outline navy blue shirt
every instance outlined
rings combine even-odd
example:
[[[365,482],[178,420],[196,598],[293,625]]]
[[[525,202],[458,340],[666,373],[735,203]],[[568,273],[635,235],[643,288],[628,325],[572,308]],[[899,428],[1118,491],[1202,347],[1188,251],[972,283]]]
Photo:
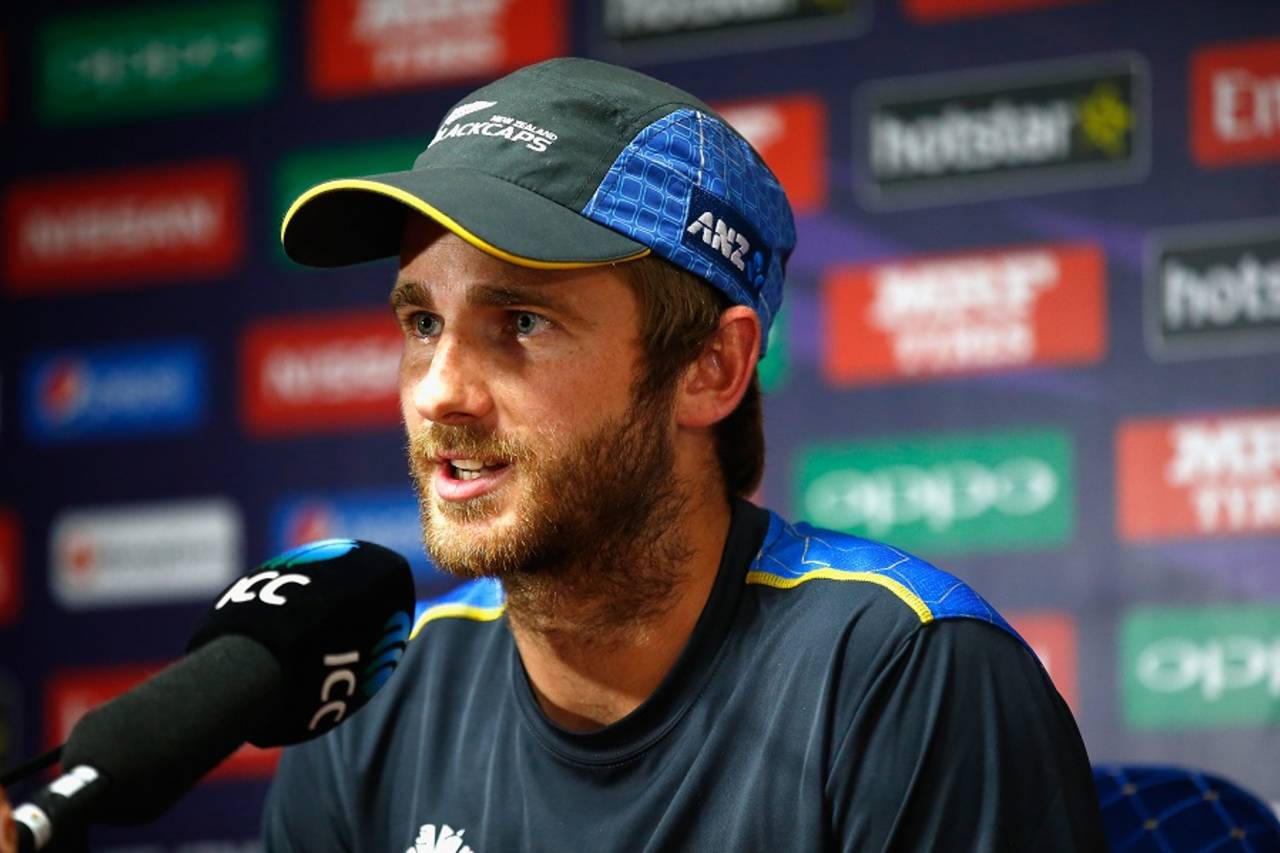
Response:
[[[879,543],[785,522],[777,516],[738,501],[716,583],[684,651],[656,691],[625,719],[586,735],[565,731],[546,719],[532,693],[504,615],[501,587],[481,580],[421,608],[415,635],[397,673],[360,713],[322,738],[286,751],[267,806],[263,831],[268,851],[393,851],[397,853],[494,853],[498,851],[921,850],[1105,850],[1090,768],[1073,718],[1035,657],[1001,617],[961,581],[909,555]]]

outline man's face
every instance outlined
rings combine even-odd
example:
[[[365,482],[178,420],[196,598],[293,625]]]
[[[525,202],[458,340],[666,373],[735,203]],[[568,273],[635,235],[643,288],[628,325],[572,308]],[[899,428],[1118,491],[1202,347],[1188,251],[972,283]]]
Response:
[[[638,310],[630,288],[608,267],[568,271],[530,270],[497,260],[421,217],[412,217],[406,228],[393,306],[405,336],[400,368],[401,407],[408,434],[411,469],[418,488],[427,547],[442,569],[465,576],[505,576],[528,571],[547,571],[591,549],[603,548],[649,520],[670,491],[673,424],[668,400],[634,404],[632,387],[639,370]]]

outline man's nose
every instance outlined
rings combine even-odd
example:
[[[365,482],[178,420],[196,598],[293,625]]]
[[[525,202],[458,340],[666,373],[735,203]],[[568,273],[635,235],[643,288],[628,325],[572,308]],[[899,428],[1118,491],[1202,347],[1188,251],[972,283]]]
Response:
[[[493,402],[483,368],[483,358],[479,348],[460,335],[447,333],[440,336],[424,372],[412,384],[413,405],[422,417],[435,423],[460,424],[482,420],[492,412]]]

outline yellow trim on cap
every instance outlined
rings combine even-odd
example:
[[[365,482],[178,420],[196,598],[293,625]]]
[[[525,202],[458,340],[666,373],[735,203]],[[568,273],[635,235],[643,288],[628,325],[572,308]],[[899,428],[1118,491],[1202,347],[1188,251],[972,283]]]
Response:
[[[436,605],[425,610],[414,626],[410,634],[410,640],[414,639],[418,634],[429,622],[444,618],[462,618],[477,621],[492,621],[501,617],[505,611],[505,605],[496,607],[481,607],[460,602],[453,602]]]
[[[317,196],[334,190],[351,189],[367,191],[392,198],[427,216],[478,249],[501,260],[524,267],[538,269],[572,269],[592,267],[634,260],[649,254],[651,250],[646,247],[634,254],[614,259],[601,261],[546,261],[519,256],[506,251],[484,240],[468,230],[442,211],[410,193],[391,185],[365,179],[338,179],[328,181],[311,188],[295,200],[283,218],[281,229],[281,239],[282,245],[289,222],[301,206]]]
[[[785,577],[765,571],[751,571],[746,574],[747,584],[758,584],[780,589],[791,589],[813,579],[827,579],[843,581],[869,582],[883,587],[889,590],[905,603],[918,617],[923,624],[931,623],[934,617],[930,608],[919,596],[900,582],[876,572],[848,571],[825,567],[806,572],[798,577]]]

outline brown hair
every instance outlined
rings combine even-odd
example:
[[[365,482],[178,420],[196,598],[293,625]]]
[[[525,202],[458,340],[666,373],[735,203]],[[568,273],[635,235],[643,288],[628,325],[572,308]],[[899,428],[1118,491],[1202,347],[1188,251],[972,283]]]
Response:
[[[718,328],[720,315],[731,303],[725,295],[698,277],[654,255],[650,255],[619,266],[637,299],[640,313],[640,337],[645,359],[645,371],[640,380],[637,397],[642,400],[660,399],[671,392],[682,371],[695,360]],[[756,374],[735,410],[714,426],[713,433],[717,456],[727,495],[747,497],[758,487],[763,473],[765,452],[759,379]]]

